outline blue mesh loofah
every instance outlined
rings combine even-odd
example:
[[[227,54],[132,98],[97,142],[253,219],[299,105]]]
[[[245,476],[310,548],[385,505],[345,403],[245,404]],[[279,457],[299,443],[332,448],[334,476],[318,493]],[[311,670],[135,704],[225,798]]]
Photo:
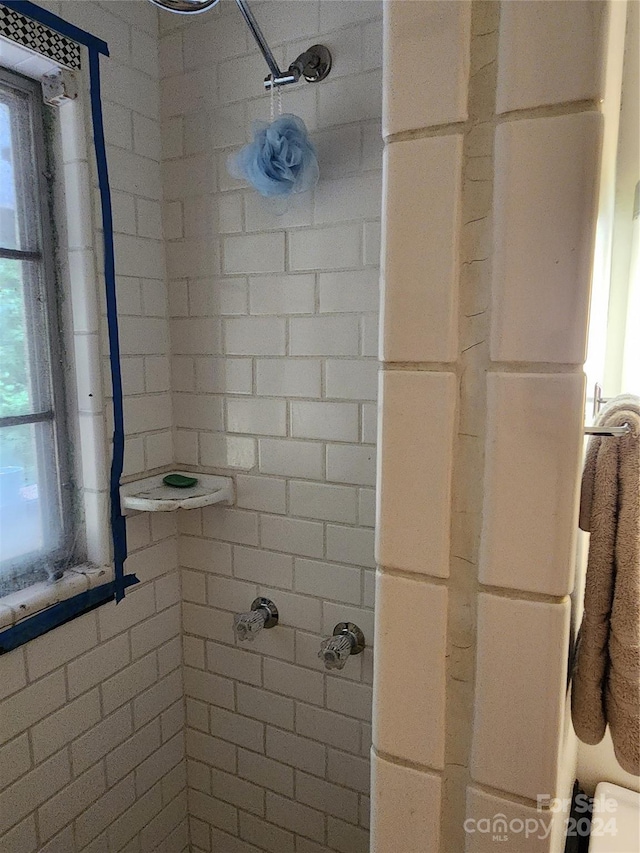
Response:
[[[309,138],[304,122],[297,116],[285,113],[271,123],[257,122],[254,127],[254,140],[229,157],[228,168],[233,177],[245,179],[264,197],[284,197],[311,189],[318,182],[319,170],[315,149]]]

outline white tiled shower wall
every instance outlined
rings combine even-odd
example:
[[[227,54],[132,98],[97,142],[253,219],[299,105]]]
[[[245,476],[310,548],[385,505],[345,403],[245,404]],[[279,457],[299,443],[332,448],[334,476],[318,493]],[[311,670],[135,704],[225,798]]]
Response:
[[[187,848],[187,815],[176,524],[174,518],[140,515],[128,522],[130,557],[126,567],[141,580],[120,605],[109,604],[0,657],[0,852],[5,853],[99,853],[121,851],[180,853]],[[161,194],[157,17],[150,4],[139,2],[65,2],[47,5],[49,9],[108,41],[112,58],[102,60],[103,102],[113,203],[127,432],[126,471],[131,474],[171,462],[171,402],[169,392],[169,342],[160,223]],[[73,328],[78,338],[86,334],[86,353],[92,353],[97,334],[105,334],[91,305],[99,304],[104,289],[92,255],[102,253],[95,174],[92,189],[70,215],[68,231],[57,229],[70,248],[73,283]],[[100,376],[99,360],[86,357],[74,365],[78,378],[80,416],[95,420],[95,436],[106,436],[109,425],[101,385],[108,396],[107,361]],[[90,453],[82,461],[82,481],[98,517],[90,523],[106,528],[105,476]],[[73,128],[66,127],[65,170],[87,178],[87,165],[71,156]],[[95,207],[93,240],[77,241],[79,218],[91,216]],[[87,286],[82,295],[75,292],[80,282]],[[70,312],[69,298],[62,305]]]
[[[177,463],[236,474],[237,507],[184,513],[179,525],[183,592],[188,772],[193,851],[367,852],[372,662],[379,232],[381,196],[381,6],[380,2],[267,2],[255,4],[255,15],[283,67],[311,44],[325,43],[334,55],[331,77],[320,86],[306,84],[282,91],[282,110],[302,116],[318,149],[320,180],[316,188],[280,211],[227,173],[226,158],[250,137],[252,120],[269,118],[270,102],[262,84],[266,70],[234,3],[224,1],[210,15],[192,21],[161,13],[162,111],[164,150],[165,224],[173,348],[172,378]],[[362,657],[351,657],[342,673],[326,675],[317,656],[322,638],[347,619],[362,627],[369,646]],[[232,613],[247,610],[257,594],[269,595],[280,609],[280,626],[259,636],[253,646],[234,644]]]

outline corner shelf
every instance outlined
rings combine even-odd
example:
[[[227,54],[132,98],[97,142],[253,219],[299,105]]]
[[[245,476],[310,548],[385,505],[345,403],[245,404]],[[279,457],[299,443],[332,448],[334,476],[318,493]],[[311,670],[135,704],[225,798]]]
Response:
[[[234,500],[234,487],[232,478],[189,472],[172,471],[146,478],[120,486],[120,491],[123,510],[147,512],[168,512],[180,509],[195,509],[217,504],[232,505]],[[165,485],[162,480],[168,473],[179,474],[189,477],[197,477],[198,481],[196,485],[188,488],[178,488]]]

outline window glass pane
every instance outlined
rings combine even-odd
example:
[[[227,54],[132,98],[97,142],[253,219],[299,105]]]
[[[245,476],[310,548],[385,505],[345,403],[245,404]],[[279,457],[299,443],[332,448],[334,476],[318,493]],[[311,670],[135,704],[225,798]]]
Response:
[[[36,252],[40,247],[36,189],[36,162],[33,150],[33,140],[28,96],[15,89],[0,84],[0,247]]]
[[[0,428],[0,576],[7,574],[27,561],[35,565],[46,554],[56,550],[60,543],[60,510],[55,487],[51,482],[55,457],[52,428],[50,423],[39,423]]]
[[[0,258],[0,418],[45,411],[51,408],[50,372],[46,323],[46,299],[42,286],[40,266],[35,263]]]

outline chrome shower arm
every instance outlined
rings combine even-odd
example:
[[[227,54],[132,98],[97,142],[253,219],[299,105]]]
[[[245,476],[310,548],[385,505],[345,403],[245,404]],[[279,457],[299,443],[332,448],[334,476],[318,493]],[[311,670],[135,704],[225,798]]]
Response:
[[[276,79],[280,78],[284,76],[278,65],[278,64],[248,4],[247,0],[236,0],[237,5],[255,40],[268,66],[272,76]]]

